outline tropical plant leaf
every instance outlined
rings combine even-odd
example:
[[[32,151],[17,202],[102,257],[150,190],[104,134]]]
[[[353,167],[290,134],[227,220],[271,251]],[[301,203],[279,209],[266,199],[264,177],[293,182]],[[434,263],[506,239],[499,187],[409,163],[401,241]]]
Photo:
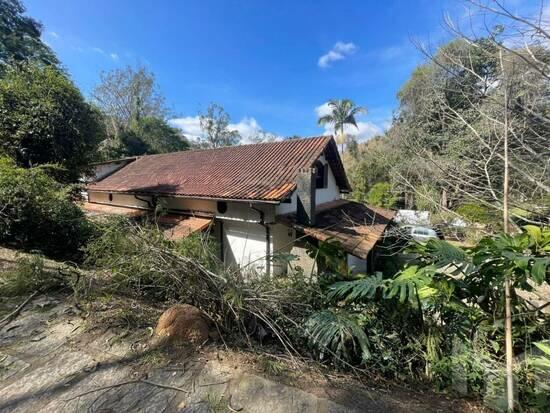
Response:
[[[306,323],[306,327],[310,342],[321,351],[330,350],[336,357],[346,360],[350,360],[351,355],[349,351],[349,346],[356,353],[361,355],[363,360],[370,358],[369,343],[368,338],[363,330],[352,316],[352,315],[344,311],[336,311],[331,309],[327,309],[315,313],[310,316]]]
[[[541,244],[542,240],[542,231],[540,227],[533,225],[527,225],[523,227],[523,228],[530,238],[534,245],[535,244]]]
[[[534,281],[540,284],[545,281],[546,277],[546,273],[550,265],[550,257],[541,257],[536,259],[535,257],[533,267],[532,265],[531,275]]]
[[[369,298],[373,298],[378,290],[382,290],[386,287],[387,283],[383,278],[381,273],[375,273],[377,274],[362,279],[351,281],[343,281],[335,283],[329,287],[328,296],[329,300],[336,300],[345,299],[349,301],[354,301]]]
[[[419,266],[413,265],[400,272],[399,275],[392,280],[390,287],[386,295],[387,298],[392,298],[399,295],[399,301],[402,302],[416,300],[416,291],[430,284],[432,280],[431,276],[435,273],[435,267],[431,266],[420,268]]]

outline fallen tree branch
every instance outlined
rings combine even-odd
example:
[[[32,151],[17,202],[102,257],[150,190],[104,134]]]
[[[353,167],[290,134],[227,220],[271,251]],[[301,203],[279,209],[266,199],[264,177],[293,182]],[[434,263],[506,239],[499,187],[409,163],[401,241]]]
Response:
[[[66,402],[68,402],[78,398],[100,391],[104,390],[108,390],[130,384],[134,384],[139,382],[142,380],[131,380],[123,382],[122,382],[111,385],[101,387],[84,392],[77,395],[68,399],[63,400]]]
[[[63,401],[68,402],[76,399],[99,391],[108,390],[132,384],[142,383],[161,388],[165,389],[178,391],[186,393],[190,393],[190,392],[179,387],[161,384],[145,379],[136,379],[122,382],[111,385],[101,387],[84,392]]]
[[[154,386],[161,388],[178,391],[186,393],[190,393],[190,391],[185,390],[179,387],[167,385],[162,384],[154,382],[144,379],[138,381]]]
[[[37,290],[32,293],[26,300],[13,311],[6,316],[4,318],[0,320],[0,325],[5,323],[11,321],[12,318],[16,317],[29,302],[37,295],[39,291]]]

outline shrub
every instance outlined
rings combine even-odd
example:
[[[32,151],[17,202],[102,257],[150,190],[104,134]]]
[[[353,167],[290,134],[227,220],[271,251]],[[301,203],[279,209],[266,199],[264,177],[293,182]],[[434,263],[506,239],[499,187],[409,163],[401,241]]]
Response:
[[[65,171],[63,178],[70,183],[76,181],[87,168],[95,153],[103,132],[99,112],[87,103],[80,92],[65,74],[53,67],[28,64],[18,64],[8,69],[0,81],[0,151],[13,158],[19,166],[28,167],[45,164],[59,164]]]
[[[478,204],[466,203],[461,205],[456,209],[456,213],[462,216],[469,221],[474,223],[487,224],[494,224],[499,220],[495,220],[495,215],[492,211],[485,207]]]
[[[93,239],[85,248],[87,264],[106,271],[110,275],[110,292],[157,301],[180,302],[194,305],[210,316],[224,333],[237,332],[237,337],[246,337],[246,343],[250,343],[250,336],[269,337],[279,340],[287,350],[297,354],[298,345],[292,340],[303,332],[302,322],[311,311],[320,295],[315,283],[307,283],[302,275],[294,274],[290,277],[256,277],[246,279],[240,271],[224,268],[207,238],[207,234],[197,234],[177,242],[168,241],[155,225],[139,224],[123,218],[115,218],[103,224],[102,235]]]
[[[392,192],[391,184],[386,182],[381,182],[372,186],[368,192],[366,196],[366,202],[371,205],[388,208],[394,207],[398,200],[398,198],[395,193]]]
[[[3,272],[0,281],[0,294],[7,296],[14,296],[27,294],[38,290],[43,292],[49,290],[59,288],[66,285],[66,281],[61,275],[57,274],[52,270],[46,268],[44,257],[38,254],[29,255],[18,258],[16,266],[12,269]]]
[[[69,195],[69,189],[61,185],[39,168],[26,169],[17,167],[9,158],[0,157],[0,242],[13,244],[21,248],[38,250],[49,256],[60,257],[74,257],[93,232],[92,227],[78,206],[71,201]]]

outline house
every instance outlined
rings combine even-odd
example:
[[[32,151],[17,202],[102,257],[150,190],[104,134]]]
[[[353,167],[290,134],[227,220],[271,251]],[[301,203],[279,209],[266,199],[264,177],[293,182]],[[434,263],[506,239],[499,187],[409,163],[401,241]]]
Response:
[[[221,259],[229,266],[276,275],[286,272],[287,265],[270,258],[279,253],[291,253],[298,257],[297,262],[306,270],[315,270],[315,262],[306,253],[306,241],[313,243],[333,239],[340,241],[348,256],[348,264],[359,271],[366,271],[369,254],[393,216],[392,212],[341,199],[351,190],[333,137],[320,137],[201,150],[196,150],[138,157],[88,186],[88,201],[85,208],[93,213],[118,213],[135,216],[162,206],[169,213],[162,218],[167,226],[167,236],[171,238],[183,237],[195,231],[208,230],[219,243]]]

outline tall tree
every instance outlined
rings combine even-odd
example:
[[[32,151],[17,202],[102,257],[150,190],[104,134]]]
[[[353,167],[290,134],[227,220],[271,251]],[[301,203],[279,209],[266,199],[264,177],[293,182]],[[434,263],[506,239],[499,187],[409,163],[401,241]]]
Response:
[[[58,164],[66,170],[64,177],[68,180],[76,180],[94,157],[96,148],[103,135],[103,129],[99,112],[86,102],[80,92],[64,74],[50,66],[20,64],[7,68],[4,77],[0,79],[0,151],[14,159],[19,166],[28,167],[44,164]]]
[[[207,148],[213,148],[236,145],[240,142],[241,138],[240,134],[235,130],[229,129],[230,121],[230,116],[221,105],[215,103],[211,103],[205,113],[199,113],[200,125],[203,135],[200,139],[201,145]]]
[[[106,159],[112,159],[130,156],[136,156],[150,154],[154,154],[188,150],[190,146],[188,140],[183,135],[180,130],[171,126],[165,121],[159,118],[147,117],[131,123],[129,127],[120,133],[116,139],[106,139],[101,145],[99,150],[102,157]]]
[[[148,153],[163,153],[187,150],[190,146],[186,138],[179,129],[171,126],[165,121],[163,119],[152,117],[146,117],[139,120],[134,128],[149,147]]]
[[[154,75],[143,67],[134,68],[129,66],[122,69],[116,69],[109,72],[101,72],[100,81],[92,93],[92,98],[95,104],[100,108],[106,119],[106,125],[109,137],[116,138],[122,132],[128,129],[132,123],[146,117],[166,118],[168,111],[165,105],[165,100],[156,83]]]
[[[166,119],[169,113],[166,107],[164,98],[160,91],[153,74],[142,67],[135,68],[127,67],[123,69],[116,69],[110,72],[101,72],[100,77],[100,82],[93,91],[92,96],[94,102],[100,109],[104,116],[107,133],[107,139],[101,144],[100,151],[103,158],[113,158],[123,156],[131,156],[156,153],[163,153],[189,149],[189,143],[179,130],[170,126]]]
[[[429,199],[429,194],[418,190],[425,181],[440,189],[441,199],[473,202],[501,213],[504,232],[514,232],[514,221],[527,221],[543,225],[548,223],[550,188],[548,173],[550,150],[548,143],[550,128],[548,96],[550,92],[550,35],[543,17],[526,17],[513,14],[498,0],[490,2],[467,0],[466,4],[472,8],[470,15],[484,21],[498,21],[501,25],[488,29],[482,36],[462,30],[458,24],[448,20],[448,28],[457,38],[434,53],[421,48],[431,61],[416,71],[411,80],[400,93],[401,107],[398,122],[394,123],[391,133],[402,142],[408,154],[408,161],[392,169],[392,173],[401,181],[402,185]],[[504,273],[504,316],[506,359],[506,389],[509,412],[514,410],[512,318],[513,303],[515,295],[509,274]],[[433,203],[448,211],[449,205],[432,198]],[[467,27],[477,27],[474,22]]]
[[[59,63],[55,55],[49,47],[41,40],[42,26],[39,22],[30,17],[24,15],[26,9],[19,0],[0,0],[0,75],[3,70],[4,65],[14,62],[27,62],[31,61],[49,65],[58,65]]]
[[[346,139],[344,129],[346,125],[352,125],[358,128],[355,116],[362,113],[367,113],[367,109],[360,106],[356,106],[352,100],[348,99],[342,99],[338,100],[332,99],[327,104],[331,111],[329,114],[322,116],[318,119],[318,124],[322,126],[329,124],[333,125],[338,140],[341,145],[341,152],[344,153],[344,146]]]

